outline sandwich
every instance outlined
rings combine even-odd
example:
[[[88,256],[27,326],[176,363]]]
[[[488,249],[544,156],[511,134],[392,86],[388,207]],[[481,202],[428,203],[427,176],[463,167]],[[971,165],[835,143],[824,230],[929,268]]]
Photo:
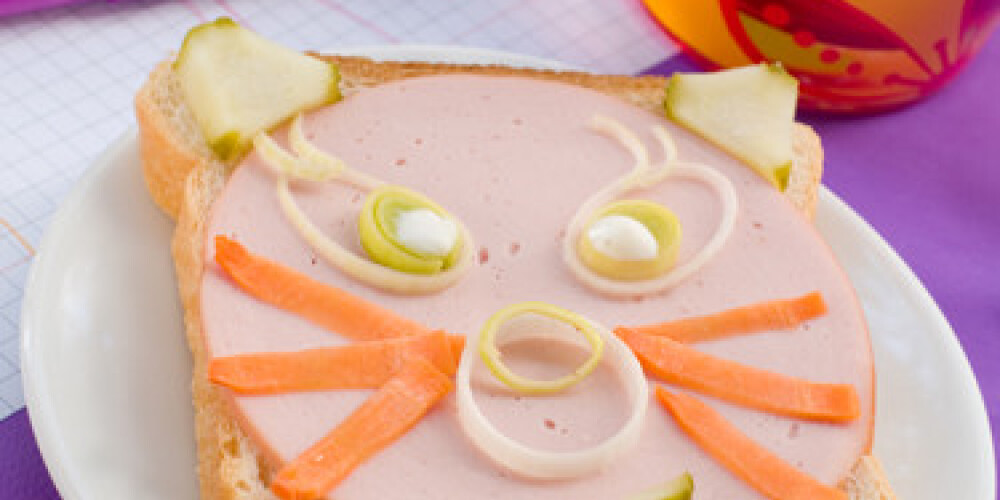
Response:
[[[159,64],[135,98],[142,163],[151,198],[177,223],[172,245],[188,340],[194,361],[192,382],[202,498],[659,498],[833,498],[875,500],[894,498],[871,448],[874,417],[874,372],[867,330],[852,288],[810,223],[822,171],[822,145],[810,128],[794,122],[796,82],[777,66],[759,65],[715,74],[633,77],[490,66],[381,62],[361,58],[298,53],[270,42],[224,18],[192,29],[177,54]]]

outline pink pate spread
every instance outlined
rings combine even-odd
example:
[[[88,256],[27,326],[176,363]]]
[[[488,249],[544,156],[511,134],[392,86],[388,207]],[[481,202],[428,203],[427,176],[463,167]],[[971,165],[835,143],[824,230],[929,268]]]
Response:
[[[474,335],[493,312],[516,301],[540,300],[578,312],[607,326],[647,324],[820,290],[828,304],[829,313],[798,328],[697,344],[699,350],[761,368],[815,381],[853,384],[861,399],[861,418],[848,424],[817,423],[772,415],[700,396],[755,441],[823,482],[835,485],[870,447],[873,421],[873,365],[866,325],[850,284],[816,231],[781,194],[752,170],[663,118],[609,96],[573,86],[520,78],[453,75],[415,78],[367,89],[307,116],[304,129],[314,144],[345,161],[352,168],[426,194],[464,222],[476,239],[479,263],[452,288],[424,297],[392,296],[349,278],[317,257],[286,220],[277,202],[274,173],[252,154],[233,173],[212,214],[205,236],[207,266],[201,292],[204,340],[212,356],[295,350],[346,343],[345,339],[241,292],[214,264],[212,238],[218,234],[230,235],[249,249],[434,328]],[[616,119],[640,135],[656,162],[662,154],[648,129],[655,124],[665,125],[677,142],[681,159],[702,162],[728,176],[741,196],[735,232],[719,255],[693,277],[667,293],[624,300],[609,299],[580,285],[561,260],[561,237],[572,215],[588,196],[632,168],[632,158],[621,145],[586,126],[596,112]],[[571,480],[548,481],[520,479],[492,462],[467,440],[458,422],[453,394],[401,439],[360,466],[329,495],[338,499],[621,499],[690,470],[699,499],[751,499],[764,498],[698,448],[655,401],[651,402],[640,443],[618,462],[600,473]],[[616,368],[604,362],[594,374],[565,394],[542,397],[512,397],[483,383],[475,386],[477,402],[499,429],[525,444],[553,450],[572,450],[591,445],[614,433],[627,417],[626,396]],[[233,397],[233,406],[245,430],[273,466],[289,461],[327,433],[371,393],[364,390]],[[656,200],[676,212],[685,233],[678,262],[695,253],[712,234],[721,212],[712,191],[693,180],[670,180],[632,196]],[[333,239],[361,254],[356,221],[365,193],[337,182],[322,183],[293,183],[296,200],[313,221]],[[538,373],[571,367],[583,353],[529,345],[532,341],[504,350],[513,368]],[[480,363],[473,380],[491,379]]]

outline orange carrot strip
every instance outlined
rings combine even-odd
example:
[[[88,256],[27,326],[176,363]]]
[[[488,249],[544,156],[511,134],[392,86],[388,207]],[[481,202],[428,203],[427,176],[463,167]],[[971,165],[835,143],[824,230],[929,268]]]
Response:
[[[430,333],[429,329],[415,322],[397,315],[389,310],[330,285],[317,281],[286,266],[251,253],[240,244],[220,234],[215,239],[216,251],[215,260],[236,283],[252,296],[299,315],[331,331],[356,340],[375,340]]]
[[[458,335],[449,335],[448,338],[451,348],[452,354],[457,364],[461,359],[464,350],[466,339],[464,336]],[[450,375],[454,375],[451,372]]]
[[[311,349],[293,352],[255,353],[213,359],[209,366],[209,377],[212,382],[228,387],[238,393],[258,395],[298,391],[310,391],[344,389],[376,389],[384,384],[401,369],[409,356],[421,356],[447,375],[454,375],[457,368],[457,360],[452,349],[456,338],[464,341],[464,337],[447,337],[441,331],[428,334],[394,339],[360,342],[341,346]]]
[[[661,386],[656,386],[656,395],[661,404],[665,407],[688,436],[725,467],[752,487],[772,500],[848,500],[846,494],[819,481],[787,463],[749,438],[709,406],[690,395],[671,393]]]
[[[805,321],[825,314],[828,310],[820,292],[813,292],[800,297],[767,301],[727,310],[714,314],[688,318],[656,324],[629,328],[644,334],[668,337],[680,342],[689,343],[711,340],[767,330],[789,329]]]
[[[412,358],[399,372],[349,416],[323,438],[279,470],[271,485],[272,491],[283,500],[320,498],[341,482],[358,466],[407,432],[429,411],[431,407],[452,389],[453,385],[450,379],[422,358]]]
[[[855,390],[850,384],[836,384],[816,383],[759,369],[708,355],[666,337],[653,337],[625,329],[618,329],[614,332],[628,345],[652,374],[664,380],[734,403],[774,413],[809,419],[828,421],[850,421],[860,416],[859,400]]]

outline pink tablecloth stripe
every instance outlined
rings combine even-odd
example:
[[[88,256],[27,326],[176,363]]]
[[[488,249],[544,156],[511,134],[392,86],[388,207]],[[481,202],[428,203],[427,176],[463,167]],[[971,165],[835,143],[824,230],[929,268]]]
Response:
[[[37,10],[70,4],[83,2],[89,0],[0,0],[0,16],[10,15]]]

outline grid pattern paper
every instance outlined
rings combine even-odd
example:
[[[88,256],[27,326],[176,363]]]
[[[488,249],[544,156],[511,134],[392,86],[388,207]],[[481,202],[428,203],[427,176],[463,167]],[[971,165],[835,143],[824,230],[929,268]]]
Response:
[[[19,315],[22,291],[34,251],[49,219],[68,190],[104,148],[134,124],[131,98],[155,63],[177,48],[185,32],[194,24],[226,15],[270,38],[299,49],[413,43],[474,46],[505,50],[554,59],[602,73],[636,73],[676,53],[676,49],[636,0],[551,1],[547,0],[434,1],[372,0],[343,1],[331,0],[274,1],[262,0],[189,0],[176,2],[92,2],[0,19],[0,314],[0,420],[24,406],[19,368]]]

